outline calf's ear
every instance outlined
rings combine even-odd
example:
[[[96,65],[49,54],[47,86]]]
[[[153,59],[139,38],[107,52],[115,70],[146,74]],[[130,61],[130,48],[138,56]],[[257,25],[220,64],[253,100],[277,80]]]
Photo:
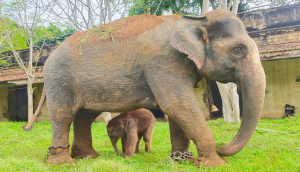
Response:
[[[179,51],[188,55],[188,58],[192,60],[196,65],[198,69],[201,69],[204,63],[205,59],[205,46],[209,41],[207,32],[204,26],[206,22],[207,18],[204,16],[184,16],[180,18],[179,18],[174,28],[171,39],[171,46],[172,46]]]
[[[129,119],[127,118],[125,119],[123,119],[122,122],[122,126],[123,130],[127,133],[131,130],[132,131],[136,125],[136,123],[134,119],[130,118]]]
[[[122,119],[122,126],[123,130],[127,133],[129,124],[131,122],[127,119]]]

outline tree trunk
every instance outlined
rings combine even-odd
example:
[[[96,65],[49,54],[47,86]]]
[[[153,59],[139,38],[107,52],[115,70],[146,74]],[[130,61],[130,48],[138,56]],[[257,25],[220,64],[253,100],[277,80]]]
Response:
[[[28,103],[28,122],[32,119],[33,115],[33,91],[32,84],[31,84],[33,79],[29,78],[28,79],[27,89]]]
[[[237,88],[236,84],[232,83],[227,83],[225,84],[217,82],[217,83],[220,93],[222,101],[222,105],[224,120],[226,122],[239,122],[240,120],[239,100],[239,97],[237,93]]]
[[[80,28],[77,15],[77,11],[75,6],[71,7],[71,8],[73,16],[74,24],[76,29]],[[75,3],[76,6],[76,2],[78,1],[73,2]]]
[[[92,9],[90,0],[87,0],[88,14],[88,29],[90,29],[94,26],[93,19]]]
[[[208,12],[209,12],[209,0],[203,0],[202,13],[201,12],[202,15]]]
[[[112,22],[112,12],[111,7],[110,0],[105,0],[106,7],[107,9],[107,13],[109,22]]]
[[[105,7],[105,3],[104,2],[103,4],[103,0],[101,0],[99,5],[100,11],[100,15],[99,13],[100,18],[99,19],[99,23],[100,25],[104,23],[105,22],[104,19],[104,10],[105,12],[103,5],[104,4]]]
[[[32,64],[33,58],[33,37],[31,31],[29,31],[29,62],[27,71],[28,73],[28,82],[27,87],[28,105],[28,122],[30,121],[33,116],[33,92],[32,83],[34,78],[33,77],[33,68]]]
[[[232,109],[232,121],[227,121],[230,122],[239,122],[240,120],[240,116],[239,99],[239,95],[237,93],[237,85],[233,83],[229,83],[230,91],[230,97]]]
[[[216,82],[219,89],[222,101],[222,109],[225,123],[226,122],[231,122],[232,120],[231,116],[232,110],[230,98],[230,94],[228,85],[226,84],[221,83],[217,82]]]
[[[227,0],[219,0],[219,5],[218,9],[227,9]]]
[[[124,0],[124,10],[121,16],[122,17],[120,18],[125,17],[127,11],[128,1],[129,0]]]
[[[112,118],[111,113],[109,112],[103,112],[102,115],[106,125],[108,124],[108,123]]]
[[[233,3],[232,9],[232,13],[237,14],[238,10],[239,0],[234,0]]]

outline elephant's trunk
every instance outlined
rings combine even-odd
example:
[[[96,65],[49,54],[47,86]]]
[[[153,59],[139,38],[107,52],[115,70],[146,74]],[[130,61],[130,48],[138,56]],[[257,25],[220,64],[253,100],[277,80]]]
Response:
[[[240,68],[236,73],[236,78],[240,81],[236,84],[240,84],[242,90],[243,106],[243,110],[241,127],[233,140],[228,144],[224,146],[219,148],[218,153],[223,156],[228,156],[233,155],[237,153],[243,149],[250,139],[255,131],[257,125],[259,121],[262,111],[264,102],[266,82],[265,78],[265,74],[261,64],[258,57],[256,61],[255,60],[251,62],[251,57],[250,59],[246,58]]]
[[[121,154],[120,153],[117,146],[117,140],[119,139],[111,138],[111,141],[114,149],[118,156],[119,155],[123,155]]]

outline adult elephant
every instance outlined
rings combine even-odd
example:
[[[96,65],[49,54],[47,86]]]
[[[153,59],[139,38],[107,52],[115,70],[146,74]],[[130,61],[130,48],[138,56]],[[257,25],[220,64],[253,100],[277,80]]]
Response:
[[[188,151],[190,138],[195,144],[198,152],[198,157],[195,161],[195,165],[203,164],[209,166],[214,166],[226,164],[216,153],[215,142],[212,134],[197,103],[193,89],[196,83],[204,77],[224,83],[229,82],[237,83],[242,90],[243,98],[243,118],[241,126],[232,142],[222,147],[217,151],[221,155],[233,155],[242,150],[253,134],[261,115],[265,93],[265,75],[260,61],[258,49],[255,43],[248,35],[242,22],[233,14],[225,10],[217,10],[201,16],[152,16],[146,15],[124,18],[109,24],[87,31],[74,34],[63,42],[49,57],[44,68],[44,78],[49,114],[51,118],[53,134],[52,148],[47,163],[74,163],[73,157],[81,158],[88,157],[95,157],[100,155],[92,148],[91,125],[95,118],[102,112],[113,112],[128,111],[140,108],[161,108],[163,112],[169,116],[172,147],[172,152],[179,151],[184,152]],[[70,124],[74,121],[74,139],[70,157],[68,148]]]

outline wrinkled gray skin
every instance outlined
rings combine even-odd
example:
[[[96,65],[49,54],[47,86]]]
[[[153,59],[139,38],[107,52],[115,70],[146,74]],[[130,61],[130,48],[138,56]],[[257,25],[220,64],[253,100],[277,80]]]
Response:
[[[189,138],[195,143],[198,153],[198,158],[193,160],[195,165],[216,166],[226,164],[216,153],[215,142],[212,134],[205,120],[194,94],[193,87],[202,77],[221,82],[236,82],[242,90],[243,98],[243,117],[241,127],[232,142],[222,147],[217,151],[221,155],[232,155],[242,150],[254,133],[262,111],[265,88],[265,74],[260,62],[259,54],[256,44],[248,35],[243,24],[236,16],[225,10],[217,10],[201,16],[188,16],[179,18],[164,16],[149,18],[153,21],[160,20],[154,27],[129,37],[120,29],[120,34],[123,39],[118,39],[102,41],[92,42],[87,41],[81,48],[81,54],[76,42],[82,33],[74,34],[62,43],[47,60],[44,69],[45,87],[50,118],[52,123],[53,137],[52,145],[69,145],[69,132],[71,123],[74,122],[74,137],[71,156],[68,149],[52,149],[47,162],[56,164],[67,163],[74,163],[73,157],[81,158],[90,157],[95,157],[99,155],[92,147],[91,124],[100,112],[124,112],[144,107],[149,108],[161,108],[163,112],[169,116],[172,147],[172,151],[187,151],[189,146]],[[147,16],[140,16],[146,19],[141,21],[147,26]]]

